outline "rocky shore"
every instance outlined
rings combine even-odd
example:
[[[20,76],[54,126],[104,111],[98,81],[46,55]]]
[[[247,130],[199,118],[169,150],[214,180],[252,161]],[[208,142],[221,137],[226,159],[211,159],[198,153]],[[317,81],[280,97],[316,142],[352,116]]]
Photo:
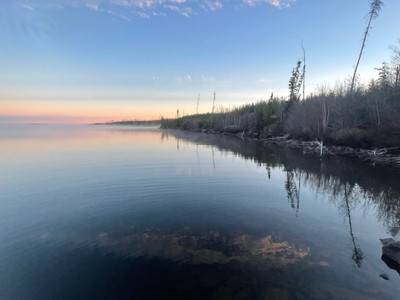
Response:
[[[194,131],[212,134],[216,134],[232,136],[236,136],[243,139],[251,139],[263,141],[265,143],[274,144],[289,148],[302,150],[303,154],[317,155],[321,156],[332,155],[349,156],[356,157],[365,162],[372,165],[385,165],[400,168],[400,147],[392,147],[390,148],[382,147],[370,149],[355,148],[347,146],[325,144],[322,140],[305,141],[291,138],[287,135],[281,136],[274,136],[269,132],[247,132],[241,131],[237,128],[230,126],[222,131],[218,131],[211,129]]]
[[[267,143],[272,143],[287,147],[289,148],[302,149],[303,154],[332,155],[353,156],[373,165],[387,165],[400,168],[400,147],[385,148],[367,149],[354,148],[346,146],[326,145],[321,141],[316,140],[314,141],[303,141],[291,139],[284,137],[274,137],[263,140]]]

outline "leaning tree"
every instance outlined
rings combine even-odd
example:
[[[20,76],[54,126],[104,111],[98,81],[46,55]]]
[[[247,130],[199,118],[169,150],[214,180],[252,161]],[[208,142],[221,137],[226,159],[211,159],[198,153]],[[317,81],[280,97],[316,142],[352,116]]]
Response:
[[[361,58],[365,45],[366,39],[368,35],[371,25],[372,20],[376,19],[383,4],[384,3],[380,0],[370,0],[370,10],[367,16],[368,21],[366,29],[364,35],[363,39],[362,44],[358,58],[354,71],[351,83],[351,94],[353,94],[355,82],[357,71]]]

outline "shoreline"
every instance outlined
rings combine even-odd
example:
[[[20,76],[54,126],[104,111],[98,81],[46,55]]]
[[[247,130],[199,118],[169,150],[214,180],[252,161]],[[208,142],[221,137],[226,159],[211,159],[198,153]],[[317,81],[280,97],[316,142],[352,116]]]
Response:
[[[382,147],[371,149],[366,149],[340,145],[325,144],[321,141],[317,140],[309,141],[290,138],[288,135],[280,136],[274,136],[270,134],[264,134],[256,132],[246,132],[244,131],[236,133],[225,131],[218,131],[211,129],[195,130],[176,128],[163,128],[170,130],[178,130],[216,135],[229,136],[257,141],[261,141],[268,144],[274,144],[292,149],[301,149],[304,155],[331,156],[346,156],[355,157],[368,164],[373,166],[378,165],[400,168],[400,147]]]

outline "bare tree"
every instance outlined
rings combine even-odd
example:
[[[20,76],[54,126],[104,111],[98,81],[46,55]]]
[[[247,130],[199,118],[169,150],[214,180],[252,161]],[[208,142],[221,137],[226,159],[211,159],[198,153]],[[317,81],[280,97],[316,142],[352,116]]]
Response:
[[[303,80],[303,102],[305,99],[305,80],[306,64],[306,57],[305,50],[302,42],[303,58],[303,72],[302,76]]]
[[[362,54],[364,49],[367,36],[371,27],[371,23],[373,19],[376,19],[383,4],[384,3],[380,0],[370,0],[370,10],[367,16],[368,21],[366,29],[364,35],[362,44],[358,58],[354,71],[351,84],[351,94],[353,94],[355,81],[358,67],[361,59]]]
[[[393,45],[389,48],[392,50],[392,63],[395,65],[400,65],[400,37],[397,41],[397,45]]]
[[[400,84],[400,39],[397,40],[398,45],[395,45],[390,47],[392,51],[392,64],[394,69],[395,77],[394,87],[396,92]]]
[[[212,109],[212,113],[214,113],[215,109],[215,103],[216,97],[216,93],[214,90],[213,102]]]
[[[328,104],[327,103],[327,97],[324,95],[322,95],[322,105],[321,109],[322,119],[322,133],[325,134],[327,130],[329,122],[330,114],[330,108]]]
[[[196,113],[197,114],[198,114],[199,102],[200,98],[200,94],[198,94],[197,102]]]

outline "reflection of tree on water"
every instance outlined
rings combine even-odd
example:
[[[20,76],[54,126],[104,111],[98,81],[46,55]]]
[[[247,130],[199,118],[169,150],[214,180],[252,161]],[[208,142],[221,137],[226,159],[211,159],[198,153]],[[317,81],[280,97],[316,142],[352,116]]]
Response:
[[[290,202],[292,208],[296,210],[296,216],[299,209],[299,205],[301,182],[303,180],[318,193],[325,195],[329,195],[330,201],[336,203],[338,207],[344,209],[346,218],[348,219],[349,229],[353,247],[352,259],[358,267],[361,267],[363,257],[363,253],[360,247],[356,245],[351,216],[351,211],[350,204],[357,204],[357,199],[361,198],[360,192],[355,185],[336,177],[325,176],[320,173],[316,174],[306,172],[302,174],[302,170],[287,170],[286,175],[285,188],[287,193],[287,197]]]
[[[355,205],[367,208],[376,208],[378,220],[389,230],[393,227],[400,226],[400,187],[398,183],[400,172],[392,169],[373,167],[354,159],[335,156],[317,159],[313,156],[303,155],[298,151],[259,142],[253,142],[236,138],[205,134],[196,134],[179,131],[168,132],[177,139],[198,144],[216,146],[220,152],[229,151],[239,155],[245,159],[253,161],[258,165],[265,167],[269,178],[272,171],[283,166],[286,170],[290,170],[285,185],[291,205],[296,209],[297,197],[300,193],[300,180],[314,190],[324,195],[330,195],[330,200],[345,211],[345,215],[349,217],[350,208]],[[347,193],[347,198],[343,193],[345,184],[351,189]],[[295,183],[298,177],[299,181],[298,188]]]
[[[286,173],[287,177],[286,175],[285,188],[287,193],[287,197],[291,204],[291,208],[296,209],[296,217],[297,215],[299,210],[300,202],[301,176],[301,170],[297,175],[297,172],[292,170],[287,170]],[[296,183],[295,177],[298,177],[298,183]]]
[[[386,188],[378,190],[371,190],[369,193],[365,193],[365,197],[367,198],[369,202],[374,204],[376,206],[378,214],[378,218],[383,222],[389,232],[392,228],[400,226],[400,192],[397,185],[395,189],[395,187],[391,186]]]
[[[271,179],[271,167],[267,166],[266,165],[267,175],[268,175],[268,179]]]
[[[352,191],[352,187],[348,187],[348,183],[344,183],[344,198],[346,205],[347,215],[349,224],[350,234],[352,240],[353,246],[353,251],[352,258],[358,267],[361,267],[362,262],[363,258],[363,253],[360,247],[357,247],[355,241],[355,237],[354,237],[352,224],[351,217],[351,213],[349,203],[349,195]]]
[[[363,257],[363,253],[360,247],[356,243],[356,239],[353,232],[353,226],[351,216],[351,205],[361,205],[362,193],[357,184],[347,181],[343,181],[341,178],[332,176],[326,176],[320,173],[315,174],[307,172],[304,173],[304,182],[310,186],[316,192],[329,197],[329,201],[335,203],[339,209],[343,212],[349,223],[349,230],[353,246],[352,259],[358,267],[361,267]],[[291,188],[295,190],[294,181],[292,180]],[[300,183],[301,173],[299,170],[299,189],[300,187]],[[295,195],[297,193],[291,193]]]
[[[211,147],[212,155],[213,167],[214,173],[215,171],[215,160],[214,151],[214,147]]]
[[[200,162],[198,148],[199,145],[197,143],[196,148],[196,153],[198,166],[200,166]]]

